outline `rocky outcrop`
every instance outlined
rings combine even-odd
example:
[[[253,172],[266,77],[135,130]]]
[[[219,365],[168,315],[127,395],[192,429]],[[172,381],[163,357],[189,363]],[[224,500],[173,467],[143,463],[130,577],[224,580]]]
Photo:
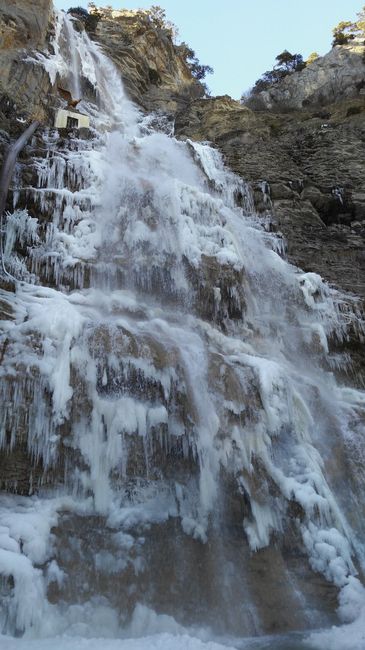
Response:
[[[336,46],[326,55],[317,59],[308,65],[302,70],[286,76],[283,80],[257,95],[256,99],[263,108],[280,111],[296,110],[310,106],[321,106],[349,98],[364,97],[365,91],[365,82],[364,78],[365,70],[365,49],[363,40],[357,39],[349,45]]]
[[[36,4],[31,0],[4,0],[1,5],[0,12],[0,58],[1,62],[0,95],[0,129],[10,132],[17,132],[21,127],[22,120],[38,119],[43,120],[46,115],[47,96],[50,90],[50,84],[48,75],[42,66],[28,59],[30,54],[35,49],[42,49],[46,46],[47,35],[51,26],[50,22],[52,6],[51,0],[39,0]]]
[[[148,111],[161,109],[170,113],[174,113],[190,104],[192,100],[204,95],[204,87],[192,75],[184,55],[185,48],[174,44],[171,29],[159,26],[151,19],[147,11],[109,10],[101,10],[101,17],[93,36],[102,46],[107,55],[114,61],[121,73],[126,88],[131,98]]]
[[[179,114],[176,119],[176,131],[179,137],[211,141],[224,153],[226,162],[233,170],[252,184],[256,209],[266,221],[266,227],[275,229],[284,236],[287,259],[304,270],[318,273],[334,286],[360,298],[358,305],[359,311],[364,310],[365,290],[365,181],[363,170],[365,147],[365,107],[362,99],[347,100],[328,105],[322,110],[311,111],[307,109],[285,113],[266,111],[254,112],[225,96],[193,102],[189,110]],[[364,347],[355,331],[344,344],[352,359],[351,378],[358,385],[365,384],[364,365]]]
[[[34,47],[41,47],[44,45],[48,28],[49,18],[52,3],[51,0],[38,0],[36,4],[31,0],[3,0],[1,8],[1,21],[0,32],[1,36],[0,47],[1,51],[6,50],[13,50]]]
[[[176,131],[179,136],[200,140],[210,140],[224,152],[228,166],[253,184],[258,212],[264,214],[272,211],[275,226],[286,238],[289,259],[307,271],[315,271],[341,288],[365,297],[365,255],[364,248],[365,226],[365,182],[363,174],[363,162],[365,139],[364,108],[360,100],[349,101],[327,107],[326,113],[311,112],[307,109],[287,114],[275,114],[271,112],[254,112],[227,97],[219,97],[194,102],[188,111],[178,114],[176,121]]]

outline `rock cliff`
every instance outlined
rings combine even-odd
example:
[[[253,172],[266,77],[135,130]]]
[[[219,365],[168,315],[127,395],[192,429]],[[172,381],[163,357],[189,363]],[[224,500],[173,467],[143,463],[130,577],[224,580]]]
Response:
[[[3,0],[0,9],[0,58],[1,62],[0,95],[0,129],[12,132],[19,130],[20,124],[16,119],[45,119],[47,114],[47,101],[50,90],[50,84],[48,75],[45,69],[29,58],[31,53],[45,48],[49,33],[52,29],[51,19],[52,7],[52,0],[40,0],[36,4],[31,0]]]
[[[113,11],[104,10],[94,35],[118,66],[131,97],[143,108],[162,111],[176,117],[175,130],[177,137],[211,141],[223,152],[230,167],[254,186],[257,209],[263,213],[273,212],[273,225],[282,232],[286,240],[289,259],[304,269],[318,272],[329,281],[350,292],[365,297],[364,269],[365,265],[364,241],[365,229],[365,190],[362,166],[365,133],[364,72],[364,45],[359,43],[335,47],[325,56],[319,58],[302,71],[289,76],[270,90],[259,95],[266,111],[253,111],[227,97],[202,98],[202,88],[192,77],[181,50],[174,45],[168,31],[154,27],[143,12]]]
[[[210,140],[224,153],[226,162],[238,174],[253,184],[256,209],[268,219],[268,227],[280,231],[284,238],[288,259],[306,271],[315,271],[333,285],[360,297],[359,310],[363,309],[365,294],[365,183],[363,164],[365,149],[365,105],[363,97],[344,99],[340,93],[335,102],[316,108],[307,107],[282,113],[267,110],[255,112],[227,97],[209,98],[193,102],[188,110],[177,115],[175,126],[178,136],[201,140]],[[364,383],[364,358],[363,345],[349,339],[348,347],[353,359],[353,376],[356,382]],[[294,83],[306,71],[290,76],[290,84]],[[333,69],[329,65],[327,72],[329,88]]]
[[[349,45],[337,46],[301,71],[292,74],[259,96],[259,105],[266,110],[252,110],[226,96],[214,98],[204,97],[204,87],[192,76],[183,47],[175,45],[171,28],[154,22],[146,11],[99,9],[99,19],[91,36],[99,43],[118,67],[130,96],[143,110],[163,112],[174,120],[177,137],[210,141],[222,151],[229,166],[252,184],[257,211],[267,218],[268,227],[281,231],[285,240],[289,260],[306,270],[318,272],[331,283],[365,299],[365,186],[363,162],[365,144],[364,45],[358,41]],[[47,125],[52,119],[51,108],[60,102],[43,67],[34,62],[34,51],[49,49],[52,36],[51,0],[42,0],[36,11],[28,0],[5,3],[2,8],[0,52],[3,75],[0,84],[0,128],[12,135],[22,129],[22,119],[40,118]],[[0,153],[8,144],[3,132]],[[74,21],[77,29],[84,29],[84,24]]]
[[[180,137],[211,141],[224,152],[228,166],[254,184],[257,208],[261,212],[273,212],[275,226],[281,230],[287,241],[289,258],[304,269],[318,272],[329,281],[350,292],[365,296],[364,270],[365,194],[362,160],[364,148],[364,46],[359,43],[335,47],[325,56],[319,58],[302,71],[286,77],[282,82],[259,96],[267,111],[252,111],[227,97],[217,98],[200,98],[202,88],[192,77],[181,51],[173,43],[168,31],[154,27],[143,12],[104,11],[94,36],[100,42],[119,68],[131,97],[140,105],[149,110],[161,110],[176,116],[176,134]]]
[[[138,11],[99,9],[97,13],[99,20],[95,22],[91,35],[103,48],[119,69],[130,97],[145,111],[161,110],[173,115],[189,106],[194,99],[204,96],[205,88],[192,74],[186,59],[186,46],[174,44],[172,28],[152,20],[148,11]],[[49,75],[41,64],[43,54],[52,53],[55,24],[53,13],[52,0],[41,0],[36,6],[29,0],[18,0],[11,2],[6,0],[0,9],[0,54],[2,73],[0,81],[0,130],[15,136],[22,130],[22,124],[32,119],[39,119],[46,127],[53,122],[54,109],[61,104],[55,83],[51,83]],[[84,23],[75,17],[74,25],[77,30],[85,29]],[[6,137],[3,133],[0,144],[0,156],[6,142]],[[92,88],[83,88],[84,95],[92,94]]]
[[[337,45],[326,55],[316,59],[302,70],[287,76],[281,81],[265,91],[258,94],[258,98],[265,108],[280,111],[297,110],[305,107],[327,105],[348,98],[364,97],[365,91],[364,70],[365,72],[364,44],[362,39],[358,38],[349,44]]]
[[[365,230],[365,191],[363,165],[365,135],[364,108],[362,100],[353,100],[327,106],[325,112],[305,110],[282,114],[269,112],[254,112],[227,97],[195,101],[188,110],[176,117],[176,132],[182,137],[210,140],[222,150],[230,167],[254,185],[257,209],[263,213],[272,211],[274,224],[281,230],[287,241],[289,259],[306,270],[316,271],[328,280],[351,292],[365,297],[365,286],[363,275],[365,260],[363,245]]]
[[[151,111],[159,109],[173,114],[189,105],[191,101],[204,95],[204,88],[192,75],[184,55],[185,48],[174,44],[172,30],[154,22],[147,11],[109,10],[99,10],[101,16],[93,36],[102,45],[104,50],[119,68],[130,97],[146,110]]]

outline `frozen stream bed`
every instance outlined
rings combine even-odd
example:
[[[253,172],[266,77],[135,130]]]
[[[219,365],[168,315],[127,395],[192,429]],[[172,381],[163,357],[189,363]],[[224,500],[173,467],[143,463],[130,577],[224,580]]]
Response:
[[[175,635],[166,632],[137,638],[119,639],[114,639],[61,636],[43,639],[16,639],[12,637],[0,636],[0,650],[162,650],[282,650],[363,650],[365,646],[365,633],[364,624],[360,626],[345,626],[308,635],[295,633],[286,635],[270,636],[255,638],[223,640],[225,642],[205,641],[187,634]]]

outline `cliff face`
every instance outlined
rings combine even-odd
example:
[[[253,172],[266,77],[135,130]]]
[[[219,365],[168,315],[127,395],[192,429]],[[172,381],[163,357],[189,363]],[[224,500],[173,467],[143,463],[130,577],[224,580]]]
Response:
[[[335,47],[325,56],[318,59],[301,72],[289,76],[259,97],[266,111],[252,111],[227,97],[201,99],[202,87],[193,79],[180,50],[173,44],[169,33],[152,25],[143,12],[105,11],[94,35],[119,68],[130,96],[140,105],[149,110],[161,110],[176,116],[176,133],[178,137],[212,141],[225,155],[227,164],[242,177],[254,184],[257,210],[264,213],[273,212],[275,227],[281,230],[287,241],[289,259],[304,269],[318,272],[329,281],[348,291],[365,296],[364,270],[365,266],[364,240],[365,230],[365,183],[362,168],[365,136],[363,86],[364,65],[362,44]]]
[[[226,162],[235,172],[253,184],[256,210],[269,220],[268,226],[283,233],[288,260],[306,271],[316,272],[333,285],[348,293],[360,296],[359,309],[363,309],[365,294],[365,180],[363,170],[365,147],[365,108],[363,99],[344,100],[316,109],[305,109],[283,113],[267,111],[254,112],[227,97],[195,101],[187,110],[176,117],[176,131],[179,136],[200,140],[210,140],[224,153]],[[364,347],[354,336],[346,344],[353,360],[352,377],[356,383],[364,383]],[[331,66],[326,72],[331,77]]]
[[[1,40],[0,45],[1,51],[6,50],[22,49],[26,47],[42,47],[44,44],[48,27],[51,0],[38,0],[36,4],[31,0],[3,0],[1,10]]]
[[[92,35],[118,67],[129,95],[139,106],[148,111],[160,110],[173,114],[184,109],[195,99],[203,96],[205,91],[203,85],[193,77],[185,57],[185,48],[174,44],[172,30],[164,27],[151,19],[147,11],[116,11],[100,9],[100,19]],[[0,81],[0,129],[13,133],[21,129],[15,118],[28,120],[38,118],[46,124],[52,119],[49,107],[54,107],[58,101],[57,90],[51,85],[47,71],[35,61],[35,52],[48,52],[54,29],[52,18],[52,0],[41,0],[36,6],[29,0],[17,0],[13,2],[6,0],[0,9],[0,51],[2,74]],[[84,30],[83,22],[75,20],[75,29]]]
[[[281,82],[262,92],[258,96],[264,107],[271,110],[284,111],[299,109],[303,107],[325,105],[348,98],[364,97],[365,89],[364,74],[365,70],[364,45],[360,39],[356,39],[349,45],[337,45],[326,55],[317,59],[300,72],[296,72],[284,78]]]
[[[0,12],[0,54],[1,66],[0,89],[0,129],[8,131],[17,131],[16,117],[26,119],[45,118],[46,113],[45,108],[50,87],[48,75],[43,67],[26,59],[36,49],[43,50],[46,46],[47,36],[50,26],[52,0],[40,0],[35,3],[31,0],[5,0],[1,3]]]
[[[364,270],[365,266],[364,238],[365,234],[365,193],[363,165],[365,134],[364,43],[357,38],[352,44],[334,47],[328,54],[317,59],[303,70],[287,76],[280,82],[256,96],[258,111],[253,114],[232,102],[224,108],[221,99],[197,103],[188,113],[177,118],[177,131],[188,137],[206,137],[216,143],[225,153],[227,162],[235,171],[256,185],[257,208],[264,212],[269,208],[273,210],[274,222],[283,233],[287,241],[289,259],[304,269],[318,272],[330,282],[363,298],[365,294]],[[207,133],[202,125],[208,123]],[[262,186],[266,191],[260,197]]]
[[[123,78],[125,86],[131,98],[148,111],[161,110],[173,113],[186,107],[192,100],[204,95],[204,87],[193,78],[184,57],[184,48],[174,45],[171,30],[163,28],[149,18],[148,12],[121,10],[115,11],[101,10],[101,19],[98,23],[94,36],[119,69]]]
[[[326,113],[304,111],[287,114],[275,114],[268,112],[255,113],[228,98],[217,98],[194,102],[189,110],[177,116],[176,131],[182,137],[211,140],[224,152],[228,166],[254,184],[257,209],[263,213],[273,211],[274,221],[287,240],[289,259],[306,270],[316,271],[328,280],[349,291],[365,297],[364,267],[365,261],[363,246],[365,231],[365,184],[362,165],[365,138],[364,107],[356,102],[328,106]],[[354,114],[348,109],[354,106],[359,112]]]

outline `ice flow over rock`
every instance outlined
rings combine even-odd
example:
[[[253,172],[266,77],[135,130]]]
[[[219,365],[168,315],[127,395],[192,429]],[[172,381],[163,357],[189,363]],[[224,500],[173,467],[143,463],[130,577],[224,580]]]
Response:
[[[347,623],[362,615],[365,599],[359,576],[364,569],[364,516],[356,495],[364,486],[364,392],[337,383],[334,372],[350,362],[332,346],[363,326],[354,300],[325,285],[317,274],[303,272],[285,262],[280,238],[268,232],[255,214],[249,186],[225,168],[219,153],[208,145],[174,139],[161,116],[145,117],[127,100],[117,70],[85,32],[76,32],[68,15],[58,17],[52,54],[37,54],[37,62],[75,91],[87,89],[80,109],[91,117],[92,129],[87,139],[73,132],[66,136],[45,128],[32,161],[37,186],[22,187],[20,168],[13,213],[6,218],[5,267],[18,279],[15,295],[1,292],[12,316],[2,321],[0,446],[6,462],[2,487],[14,495],[3,493],[0,502],[0,572],[3,577],[1,623],[4,633],[38,637],[67,632],[83,636],[118,636],[153,609],[176,631],[198,625],[208,625],[214,632],[245,635],[323,625],[334,621],[334,591],[339,592],[339,616]]]

